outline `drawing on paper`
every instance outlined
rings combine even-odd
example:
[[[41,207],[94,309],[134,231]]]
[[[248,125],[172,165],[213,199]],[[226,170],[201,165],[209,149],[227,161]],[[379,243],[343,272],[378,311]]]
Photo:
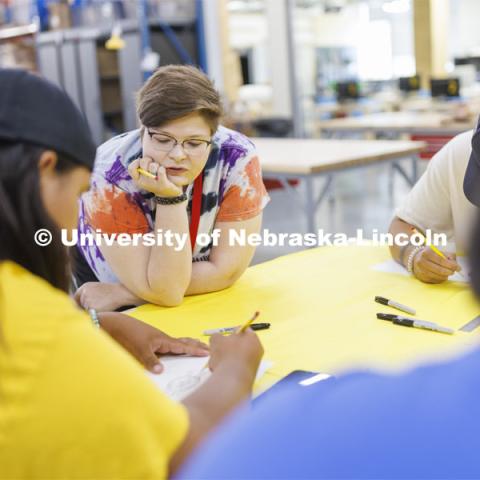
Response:
[[[196,389],[207,379],[210,374],[208,370],[198,372],[190,371],[179,377],[171,379],[166,386],[166,393],[172,398],[179,400],[183,399],[191,393]]]

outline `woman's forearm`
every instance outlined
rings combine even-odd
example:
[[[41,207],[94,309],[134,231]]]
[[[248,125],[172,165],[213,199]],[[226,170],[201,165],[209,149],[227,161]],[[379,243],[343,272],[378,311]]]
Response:
[[[226,269],[218,266],[214,263],[210,261],[202,261],[200,262],[194,262],[192,266],[192,273],[190,282],[185,295],[192,295],[217,291],[230,287],[241,275],[245,269]]]
[[[404,221],[397,217],[395,217],[390,226],[389,232],[395,236],[399,234],[404,234],[409,238],[413,234],[412,229],[414,226]],[[390,246],[390,251],[392,256],[394,260],[403,265],[405,265],[406,260],[413,247],[409,244],[404,246],[394,244]]]
[[[203,261],[205,262],[197,262],[192,265],[192,274],[191,281],[184,295],[192,295],[217,291],[227,288],[233,284],[240,276],[242,272],[232,275],[226,276],[211,262]],[[119,284],[117,288],[116,298],[115,299],[120,306],[127,305],[139,306],[146,303],[152,303],[167,306],[175,306],[173,305],[165,304],[159,296],[154,292],[148,290],[142,291],[140,295],[129,290],[126,286]]]
[[[147,300],[139,297],[139,296],[132,292],[125,286],[122,284],[118,284],[117,292],[117,296],[118,302],[121,306],[139,306],[147,303]]]
[[[212,375],[198,390],[183,401],[189,413],[190,421],[190,427],[188,435],[183,444],[173,457],[170,464],[171,472],[175,472],[194,449],[221,420],[238,405],[250,397],[255,376],[255,372],[246,368],[238,362],[226,363],[216,370]],[[218,395],[221,390],[222,394]]]
[[[165,233],[170,232],[174,235],[173,245],[156,245],[150,248],[150,253],[147,264],[146,277],[149,291],[161,297],[167,296],[167,302],[176,303],[182,300],[189,284],[192,272],[192,255],[190,242],[188,218],[186,208],[187,202],[175,205],[157,205],[155,221],[154,234],[162,233],[165,238]],[[175,239],[186,239],[185,245],[178,245]]]

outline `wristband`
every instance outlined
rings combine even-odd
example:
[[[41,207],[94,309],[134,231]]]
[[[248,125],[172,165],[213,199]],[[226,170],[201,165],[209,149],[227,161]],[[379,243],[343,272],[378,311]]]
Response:
[[[181,195],[173,197],[163,197],[155,196],[154,198],[156,203],[162,205],[173,205],[181,203],[187,200],[187,198],[188,198],[186,193],[182,193]]]
[[[97,312],[95,309],[91,308],[92,309],[88,309],[88,313],[95,327],[100,328],[100,324]]]
[[[419,252],[425,248],[424,246],[416,246],[410,253],[407,260],[407,265],[406,265],[408,273],[412,274],[413,272],[413,264],[415,257]]]

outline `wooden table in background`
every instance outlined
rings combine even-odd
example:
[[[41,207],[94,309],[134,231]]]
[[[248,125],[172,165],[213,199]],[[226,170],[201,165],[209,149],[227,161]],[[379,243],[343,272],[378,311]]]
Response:
[[[438,112],[391,112],[385,113],[368,114],[362,116],[320,121],[316,124],[319,132],[327,136],[333,136],[350,134],[354,133],[371,134],[378,134],[383,133],[387,134],[434,135],[444,136],[449,135],[453,136],[471,129],[476,126],[476,119],[468,122],[459,122],[452,120],[451,116],[447,114]]]
[[[315,215],[321,203],[329,193],[335,174],[354,168],[362,167],[383,162],[391,162],[395,170],[399,172],[410,185],[414,185],[417,179],[417,167],[418,155],[425,146],[423,142],[402,141],[344,140],[256,138],[252,138],[258,152],[264,176],[279,180],[286,190],[298,194],[297,190],[291,187],[289,180],[300,179],[305,182],[305,199],[303,206],[307,219],[307,228],[309,232],[315,232]],[[407,158],[412,158],[412,171],[409,175],[397,161]],[[323,176],[325,181],[319,193],[315,192],[314,180],[319,176]]]

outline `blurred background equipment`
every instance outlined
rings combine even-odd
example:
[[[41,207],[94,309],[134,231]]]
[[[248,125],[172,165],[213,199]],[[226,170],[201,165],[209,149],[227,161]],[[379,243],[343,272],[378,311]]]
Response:
[[[447,97],[445,98],[460,97],[460,82],[458,78],[447,78],[445,79],[431,79],[430,84],[431,96],[434,97]]]
[[[399,79],[398,86],[400,91],[405,93],[416,92],[420,90],[420,79],[419,75],[413,75],[415,76],[405,77],[400,77]]]
[[[358,81],[349,81],[345,82],[338,82],[335,87],[337,99],[339,101],[352,100],[356,100],[360,98],[360,87]]]
[[[38,72],[65,89],[85,114],[97,144],[125,130],[136,128],[137,122],[135,110],[134,93],[159,65],[174,63],[192,63],[206,69],[203,7],[205,3],[199,0],[26,0],[22,1],[0,0],[0,67],[19,67]]]

